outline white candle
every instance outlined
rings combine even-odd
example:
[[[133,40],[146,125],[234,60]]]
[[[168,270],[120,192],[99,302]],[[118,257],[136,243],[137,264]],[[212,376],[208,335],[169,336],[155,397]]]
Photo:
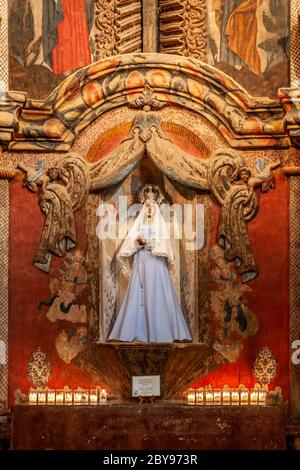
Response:
[[[42,391],[38,392],[38,404],[42,404],[42,405],[46,404],[46,393],[45,391]]]
[[[31,404],[32,405],[37,403],[37,399],[38,395],[37,391],[33,390],[30,390],[29,392],[28,401],[29,399],[29,404]]]
[[[221,405],[222,398],[222,394],[220,389],[215,389],[213,393],[214,404],[217,405]]]
[[[240,401],[240,394],[238,389],[233,389],[231,392],[231,404],[234,405],[239,405]]]
[[[266,405],[266,402],[267,394],[265,390],[259,390],[258,395],[258,401],[259,405],[264,405],[262,406]]]
[[[97,405],[98,403],[98,395],[97,390],[91,390],[89,396],[89,403],[92,405]]]
[[[214,397],[213,392],[212,390],[206,390],[205,397],[206,406],[207,405],[213,405],[213,401]]]
[[[204,390],[201,388],[196,390],[196,405],[203,405],[204,403]]]
[[[52,405],[50,404],[55,404],[55,391],[51,390],[50,389],[47,393],[47,404]]]
[[[107,404],[107,393],[105,389],[102,389],[100,393],[100,399],[99,401],[101,405],[103,404]]]
[[[231,394],[229,389],[224,389],[222,393],[222,401],[223,405],[230,405],[230,398]]]
[[[81,401],[83,405],[87,405],[89,402],[89,392],[87,391],[83,391],[82,393],[82,397]]]
[[[73,392],[69,390],[64,392],[64,403],[69,405],[73,403]]]
[[[56,404],[58,405],[62,405],[64,402],[64,391],[60,390],[57,390],[55,394],[56,400]]]
[[[79,405],[82,403],[82,391],[75,391],[74,394],[74,404]]]
[[[249,391],[246,389],[242,389],[240,393],[241,403],[243,405],[248,405],[249,401]]]
[[[250,404],[253,405],[258,405],[258,391],[257,389],[253,389],[251,390],[250,399]]]
[[[188,392],[188,404],[190,405],[194,405],[195,403],[195,391],[194,389],[190,389]]]

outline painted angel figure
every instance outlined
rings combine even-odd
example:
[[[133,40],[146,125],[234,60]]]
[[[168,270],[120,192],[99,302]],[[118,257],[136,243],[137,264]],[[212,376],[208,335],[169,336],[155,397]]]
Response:
[[[158,194],[153,185],[147,185],[144,191],[145,201],[141,210],[130,230],[117,256],[124,274],[128,276],[130,272],[130,261],[132,261],[131,273],[127,291],[114,325],[109,335],[108,340],[152,342],[157,343],[163,342],[186,341],[192,341],[191,334],[177,298],[174,286],[171,278],[170,271],[176,269],[167,226],[160,209],[157,199]]]

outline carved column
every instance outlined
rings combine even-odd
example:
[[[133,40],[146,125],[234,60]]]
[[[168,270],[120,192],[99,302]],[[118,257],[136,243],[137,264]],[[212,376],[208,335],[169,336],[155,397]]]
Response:
[[[0,92],[8,90],[8,11],[7,0],[0,0]]]
[[[9,195],[8,180],[0,180],[0,402],[7,404],[8,378],[8,366],[7,362],[8,338],[8,254],[9,232]],[[0,93],[7,91],[8,87],[8,11],[7,0],[0,0]],[[1,146],[0,151],[2,153]]]
[[[157,20],[158,16],[158,0],[143,0],[143,52],[157,52],[158,34]]]

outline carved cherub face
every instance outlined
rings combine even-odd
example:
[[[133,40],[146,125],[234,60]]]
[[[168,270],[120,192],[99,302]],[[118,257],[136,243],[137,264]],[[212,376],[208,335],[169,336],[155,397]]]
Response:
[[[56,180],[59,176],[60,173],[59,172],[58,168],[54,167],[52,167],[48,169],[47,174],[49,177],[50,181],[52,181]]]
[[[240,179],[245,182],[247,183],[251,176],[251,174],[250,170],[249,170],[245,168],[244,168],[240,170],[239,175]]]

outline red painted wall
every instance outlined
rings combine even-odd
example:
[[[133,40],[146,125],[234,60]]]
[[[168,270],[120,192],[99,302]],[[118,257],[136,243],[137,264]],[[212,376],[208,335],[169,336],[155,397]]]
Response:
[[[248,229],[256,261],[259,271],[259,276],[248,284],[253,290],[244,294],[249,308],[257,316],[259,327],[256,336],[247,338],[244,342],[244,348],[237,363],[227,364],[206,376],[203,380],[199,381],[196,385],[203,386],[210,384],[214,387],[221,387],[225,384],[235,387],[242,383],[248,388],[254,385],[255,381],[252,374],[252,369],[256,356],[264,346],[268,346],[278,361],[278,376],[271,384],[271,390],[277,386],[282,387],[284,397],[288,400],[289,390],[289,372],[290,368],[289,347],[289,334],[288,271],[288,229],[289,225],[288,186],[287,180],[280,172],[276,177],[276,189],[266,194],[259,193],[260,205],[258,214],[254,220],[248,223]],[[217,227],[219,209],[216,205],[212,215],[212,222],[215,228]],[[216,241],[216,231],[212,236]]]
[[[40,346],[47,355],[52,364],[52,377],[49,383],[50,388],[60,388],[66,385],[73,387],[81,386],[91,388],[94,384],[92,378],[73,365],[67,365],[59,358],[55,348],[55,339],[64,326],[64,321],[50,322],[46,317],[46,309],[38,311],[37,307],[40,301],[50,298],[49,275],[35,268],[32,262],[38,243],[44,220],[39,208],[36,196],[22,187],[21,183],[15,182],[10,185],[10,310],[9,335],[9,398],[11,405],[14,401],[14,391],[19,388],[25,393],[30,386],[27,376],[27,366],[32,353]],[[253,290],[245,295],[250,309],[256,314],[259,324],[259,330],[256,336],[244,340],[244,349],[237,363],[225,365],[204,378],[198,385],[210,384],[219,387],[226,383],[233,387],[242,383],[247,386],[253,386],[252,366],[257,354],[264,345],[270,347],[279,363],[279,374],[273,385],[280,385],[283,389],[285,398],[288,399],[289,383],[288,303],[288,181],[280,173],[276,178],[276,189],[266,194],[260,194],[260,209],[256,218],[247,225],[260,274],[258,278],[249,284]],[[85,252],[86,242],[84,222],[85,214],[82,210],[77,216],[77,225],[80,249]],[[215,244],[219,209],[217,204],[211,215],[214,228],[213,239]],[[51,276],[62,266],[62,259],[53,258]]]
[[[55,340],[62,328],[71,326],[68,322],[60,321],[53,323],[48,320],[46,316],[47,309],[38,310],[38,305],[41,300],[47,300],[51,296],[49,288],[49,275],[36,268],[33,264],[33,258],[38,245],[39,239],[43,225],[44,218],[40,211],[36,195],[23,188],[19,182],[11,183],[10,190],[10,273],[9,298],[10,308],[9,331],[9,403],[14,403],[14,391],[19,388],[25,393],[31,385],[27,378],[27,365],[33,352],[40,346],[43,352],[45,352],[52,365],[52,377],[48,384],[49,388],[63,388],[66,384],[71,388],[80,386],[90,388],[95,385],[92,379],[78,368],[71,364],[67,365],[59,358],[55,346]],[[78,240],[78,245],[84,252],[86,243],[84,218],[86,214],[82,211],[77,214],[76,221]],[[53,257],[52,262],[51,277],[63,266],[63,259]]]

